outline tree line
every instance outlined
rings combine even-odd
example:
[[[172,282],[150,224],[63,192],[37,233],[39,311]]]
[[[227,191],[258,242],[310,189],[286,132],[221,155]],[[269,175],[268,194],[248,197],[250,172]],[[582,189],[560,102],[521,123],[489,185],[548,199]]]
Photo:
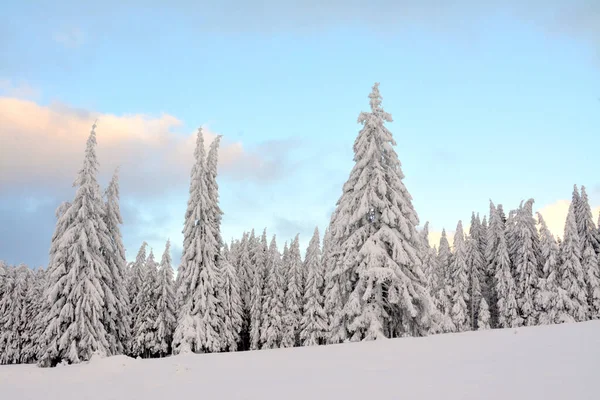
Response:
[[[392,134],[384,125],[393,119],[382,107],[378,83],[370,93],[370,112],[360,113],[358,120],[362,127],[354,143],[354,164],[322,239],[317,227],[302,258],[298,235],[280,248],[275,237],[252,230],[228,244],[222,239],[217,170],[220,135],[206,149],[202,129],[198,130],[183,229],[183,253],[175,280],[168,241],[159,263],[143,242],[134,261],[127,265],[120,227],[118,171],[103,193],[96,179],[98,168],[95,123],[87,140],[83,165],[76,178],[74,199],[59,206],[47,269],[32,270],[23,265],[15,267],[0,262],[0,364],[33,363],[46,367],[88,361],[93,355],[106,356],[119,354],[147,358],[190,352],[199,353],[238,351],[317,345],[454,332],[584,321],[600,317],[600,232],[593,219],[585,188],[575,186],[562,240],[553,237],[540,214],[534,217],[532,198],[507,214],[490,200],[490,213],[482,218],[473,212],[468,233],[459,220],[451,247],[444,230],[438,246],[429,246],[427,223],[419,230],[419,219],[403,181],[404,177]]]

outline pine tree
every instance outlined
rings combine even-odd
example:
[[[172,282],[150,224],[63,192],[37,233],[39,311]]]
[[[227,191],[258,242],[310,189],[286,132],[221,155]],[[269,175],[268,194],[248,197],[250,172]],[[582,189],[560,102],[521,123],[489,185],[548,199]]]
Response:
[[[156,299],[157,318],[154,324],[154,328],[157,336],[157,346],[153,349],[154,353],[162,357],[171,353],[173,335],[177,321],[175,305],[175,300],[172,262],[170,252],[170,240],[168,240],[163,254],[158,272],[157,292]]]
[[[336,267],[336,260],[337,254],[334,254],[333,242],[331,231],[328,227],[324,235],[323,246],[323,264],[325,269],[324,286],[324,310],[327,317],[327,343],[337,343],[343,340],[347,335],[345,326],[337,324],[335,318],[341,316],[340,310],[342,309],[343,305],[342,293],[343,285],[340,281],[340,269]]]
[[[593,319],[600,319],[600,266],[599,262],[600,250],[600,233],[595,226],[585,187],[581,186],[581,195],[575,206],[575,215],[582,251],[582,266],[584,273],[584,278],[586,283],[587,299],[589,307],[589,317]]]
[[[536,309],[538,312],[538,325],[545,325],[557,323],[559,312],[564,314],[564,310],[559,310],[557,302],[560,288],[558,279],[559,251],[558,245],[554,237],[548,228],[541,214],[537,212],[538,220],[540,227],[539,231],[540,243],[540,254],[542,269],[540,277],[538,281],[538,288],[536,298]]]
[[[392,121],[391,115],[382,109],[378,82],[369,94],[371,111],[360,113],[358,120],[363,126],[354,144],[355,164],[345,185],[330,225],[339,255],[335,261],[340,281],[348,282],[349,286],[342,289],[344,305],[333,323],[342,325],[351,340],[370,340],[389,336],[424,335],[430,330],[432,302],[426,288],[419,255],[420,239],[415,227],[420,223],[412,204],[412,199],[402,181],[404,177],[398,157],[394,149],[396,142],[384,124]]]
[[[250,260],[250,251],[249,247],[250,243],[250,235],[245,232],[238,247],[238,252],[236,269],[240,282],[240,292],[242,304],[242,327],[240,335],[240,350],[249,350],[250,346],[251,297],[252,285],[252,268]]]
[[[133,338],[132,349],[132,355],[144,358],[148,358],[156,355],[156,351],[160,346],[161,339],[158,336],[158,332],[156,323],[159,317],[157,308],[158,288],[158,270],[154,255],[151,249],[145,264],[141,290],[136,297],[137,314],[134,317],[134,325],[132,334]]]
[[[511,264],[506,239],[504,234],[498,234],[498,240],[496,249],[491,258],[491,267],[495,272],[496,289],[497,293],[498,327],[503,328],[512,328],[522,326],[522,321],[519,316],[516,295],[516,288],[511,268]],[[493,214],[500,227],[502,223],[502,213],[498,210]]]
[[[538,275],[541,268],[540,257],[540,246],[538,234],[532,208],[533,208],[534,199],[530,199],[520,206],[515,217],[516,249],[515,247],[516,295],[518,300],[519,312],[525,326],[532,326],[537,324],[538,318],[537,312],[535,304],[536,293],[539,287]]]
[[[442,229],[438,251],[438,262],[444,276],[445,285],[448,287],[451,287],[451,282],[450,265],[452,257],[452,253],[451,250],[445,229]],[[451,295],[450,291],[449,293],[450,297]]]
[[[454,253],[450,267],[452,287],[452,319],[458,332],[469,330],[471,325],[468,308],[469,298],[469,287],[467,259],[467,250],[462,225],[462,221],[459,221],[456,230],[454,238]]]
[[[33,317],[28,310],[28,295],[33,286],[31,270],[26,265],[21,265],[17,267],[9,267],[6,273],[5,290],[5,294],[0,301],[0,364],[11,364],[26,363],[32,361],[28,355],[24,350],[28,345],[30,333],[28,326],[28,318]]]
[[[46,287],[46,270],[39,268],[30,276],[31,284],[26,285],[28,288],[26,296],[25,329],[27,333],[25,342],[22,349],[22,363],[32,363],[37,362],[42,352],[45,350],[42,344],[41,337],[45,328],[43,316],[43,309],[45,305],[44,294]],[[27,274],[33,271],[28,269]]]
[[[559,292],[558,303],[558,308],[566,311],[558,316],[560,322],[574,321],[578,322],[587,320],[588,312],[587,296],[584,273],[581,263],[581,244],[578,233],[575,213],[576,201],[571,203],[568,211],[562,243],[560,249],[559,280],[562,291]]]
[[[479,248],[485,264],[485,257],[487,245],[488,231],[488,227],[487,216],[484,215],[480,227],[479,244]]]
[[[482,291],[481,282],[484,271],[484,262],[483,257],[480,251],[478,240],[471,236],[466,241],[466,262],[468,282],[468,294],[469,298],[468,302],[469,318],[469,322],[471,330],[476,330],[479,317],[478,313],[481,306]]]
[[[499,259],[498,246],[502,237],[504,241],[504,231],[505,227],[499,210],[490,199],[490,214],[489,223],[487,231],[486,244],[484,259],[486,265],[485,270],[484,278],[482,282],[482,294],[488,304],[490,313],[490,324],[492,328],[498,327],[499,316],[498,307],[498,294],[496,284],[496,266]]]
[[[327,325],[328,321],[324,309],[323,289],[324,283],[324,271],[321,254],[319,231],[316,227],[313,235],[308,247],[305,259],[304,270],[308,271],[306,283],[306,291],[304,295],[304,311],[300,325],[301,327],[300,336],[303,346],[311,346],[324,344],[327,337],[328,327]]]
[[[285,311],[285,286],[286,282],[285,275],[285,268],[282,264],[281,257],[278,250],[275,236],[273,236],[269,248],[266,269],[267,267],[267,281],[265,287],[265,293],[263,305],[263,315],[261,331],[261,340],[264,349],[272,349],[280,347],[283,335],[283,319]]]
[[[297,235],[290,246],[287,259],[286,274],[287,287],[286,292],[286,303],[285,312],[283,320],[284,324],[284,331],[282,341],[282,347],[293,347],[299,344],[299,330],[302,317],[302,311],[301,309],[303,300],[301,296],[301,292],[300,288],[302,263],[299,245],[299,236]]]
[[[223,330],[224,342],[223,349],[229,351],[236,351],[239,345],[243,323],[243,307],[240,289],[240,281],[233,265],[224,257],[220,259],[220,268],[222,272],[222,286],[220,290],[224,313],[224,326]]]
[[[251,253],[251,263],[253,267],[253,282],[251,294],[250,325],[250,346],[251,350],[257,350],[261,348],[261,329],[263,314],[263,295],[265,288],[265,275],[268,246],[267,242],[266,229],[265,229],[259,241],[255,241],[255,245]]]
[[[130,320],[131,328],[131,335],[133,331],[135,320],[140,311],[139,296],[142,290],[143,283],[146,267],[146,261],[147,257],[146,253],[147,243],[143,242],[137,254],[134,262],[129,266],[127,289],[129,298],[131,321]],[[130,352],[133,344],[133,338],[131,337],[128,347]]]
[[[46,329],[41,340],[45,343],[45,350],[39,362],[41,366],[53,366],[62,361],[69,363],[76,363],[90,359],[95,352],[101,355],[111,355],[111,349],[107,330],[103,318],[106,314],[107,299],[113,298],[110,268],[106,262],[106,254],[112,247],[110,235],[105,222],[105,207],[96,178],[98,163],[96,156],[96,137],[94,124],[87,142],[83,166],[74,183],[77,189],[73,202],[58,219],[52,240],[48,273],[49,286],[47,296]]]
[[[487,330],[491,328],[490,323],[490,315],[488,305],[484,297],[481,297],[481,299],[478,312],[477,327],[478,330]]]
[[[129,342],[131,333],[131,320],[129,298],[126,283],[128,275],[125,251],[119,226],[123,223],[119,205],[119,198],[118,169],[114,174],[106,192],[106,216],[105,220],[112,246],[112,249],[106,251],[106,262],[110,268],[113,296],[108,296],[106,300],[105,313],[105,320],[112,354],[123,354]]]

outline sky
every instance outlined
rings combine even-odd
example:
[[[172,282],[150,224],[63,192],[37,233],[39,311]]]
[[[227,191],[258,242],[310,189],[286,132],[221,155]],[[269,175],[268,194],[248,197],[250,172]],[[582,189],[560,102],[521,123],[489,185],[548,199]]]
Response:
[[[175,263],[179,261],[195,134],[200,125],[206,130],[209,142],[216,134],[223,135],[219,164],[220,205],[224,212],[222,234],[227,241],[251,229],[277,235],[279,246],[300,233],[301,245],[306,246],[316,226],[323,232],[353,164],[352,144],[360,128],[356,117],[369,108],[368,95],[374,83],[379,81],[384,107],[395,119],[388,126],[395,138],[405,180],[421,222],[430,221],[431,241],[436,242],[443,228],[452,233],[459,219],[468,224],[472,211],[487,214],[490,199],[511,210],[530,197],[536,199],[535,209],[542,212],[554,233],[560,236],[574,184],[586,185],[595,219],[600,212],[600,177],[597,166],[600,149],[600,3],[596,0],[479,0],[397,0],[299,0],[146,1],[130,0],[94,2],[26,0],[4,4],[0,19],[0,258],[11,264],[46,265],[57,205],[74,197],[73,181],[82,163],[85,141],[96,118],[101,185],[105,187],[116,167],[120,166],[122,229],[128,259],[133,259],[141,243],[146,240],[157,255],[163,252],[165,241],[171,238]]]

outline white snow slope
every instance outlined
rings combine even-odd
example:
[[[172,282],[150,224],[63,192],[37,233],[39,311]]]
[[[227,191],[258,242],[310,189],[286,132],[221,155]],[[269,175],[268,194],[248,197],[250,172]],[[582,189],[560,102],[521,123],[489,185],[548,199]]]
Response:
[[[136,360],[122,356],[93,360],[88,364],[42,369],[32,365],[0,366],[0,398],[9,400],[30,399],[150,400],[159,399],[258,399],[262,400],[325,399],[445,399],[510,400],[518,399],[571,400],[600,399],[600,320],[585,323],[432,336],[427,338],[409,338],[319,347],[222,354],[190,355],[148,360]]]

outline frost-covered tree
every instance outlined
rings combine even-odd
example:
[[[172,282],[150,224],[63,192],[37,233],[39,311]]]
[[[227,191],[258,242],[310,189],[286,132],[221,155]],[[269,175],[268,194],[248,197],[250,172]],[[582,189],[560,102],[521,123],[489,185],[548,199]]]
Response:
[[[578,233],[575,212],[576,202],[572,202],[567,215],[562,243],[560,247],[559,280],[562,291],[559,292],[558,303],[558,308],[566,311],[558,317],[561,322],[576,321],[585,321],[588,316],[588,311],[587,294],[585,282],[585,275],[581,263],[581,243]]]
[[[119,226],[123,223],[120,211],[119,196],[118,169],[114,174],[105,193],[106,199],[106,210],[105,219],[112,247],[106,251],[106,261],[110,269],[111,281],[111,291],[115,296],[107,296],[106,301],[104,318],[111,347],[111,354],[121,354],[125,351],[130,339],[131,319],[129,297],[127,290],[127,281],[128,275],[125,251]]]
[[[154,255],[151,249],[145,264],[141,290],[136,297],[137,312],[134,318],[134,324],[132,334],[132,355],[147,358],[155,356],[160,346],[161,340],[158,336],[158,327],[156,323],[159,317],[157,308],[158,292],[158,270]]]
[[[501,235],[496,255],[494,259],[494,264],[496,272],[496,288],[498,295],[498,326],[502,328],[518,327],[522,325],[522,321],[519,316],[518,311],[518,307],[516,297],[516,289],[510,266],[511,265],[505,238]]]
[[[272,349],[280,347],[284,330],[283,319],[285,311],[285,294],[286,286],[285,267],[281,261],[281,257],[278,250],[275,236],[273,236],[269,248],[266,266],[267,272],[267,281],[265,287],[265,293],[263,305],[263,315],[261,331],[261,341],[264,349]]]
[[[162,256],[157,278],[156,306],[157,316],[154,326],[157,337],[156,346],[154,349],[154,353],[162,357],[171,353],[173,335],[177,320],[177,315],[175,307],[175,298],[172,262],[170,251],[170,239],[166,244],[164,252]]]
[[[323,344],[327,338],[328,326],[328,321],[324,309],[323,289],[324,283],[324,271],[321,253],[319,231],[316,227],[308,247],[306,254],[304,266],[304,270],[308,271],[306,283],[306,290],[304,296],[304,303],[303,314],[300,326],[300,339],[303,346],[311,346]]]
[[[441,270],[443,271],[445,283],[446,286],[451,287],[450,269],[450,265],[452,257],[452,254],[446,231],[445,229],[442,229],[438,251],[438,263]]]
[[[324,234],[323,247],[323,264],[325,269],[324,284],[324,310],[327,317],[328,328],[327,343],[336,343],[342,340],[342,337],[346,337],[346,329],[335,324],[335,318],[340,316],[339,310],[343,307],[342,291],[344,286],[340,279],[340,269],[336,269],[336,260],[337,254],[333,254],[335,249],[332,242],[331,230],[328,228]]]
[[[477,325],[477,330],[487,330],[491,328],[490,323],[490,317],[489,308],[486,301],[484,297],[481,297],[478,314]]]
[[[31,329],[28,325],[28,318],[34,317],[29,310],[29,293],[33,288],[33,275],[30,269],[26,265],[21,265],[17,267],[9,267],[6,272],[5,283],[5,293],[0,302],[0,364],[11,364],[26,363],[34,361],[35,354],[29,354],[26,350],[30,342]]]
[[[478,240],[470,236],[466,241],[466,260],[468,283],[468,299],[469,323],[472,330],[476,330],[479,317],[478,313],[482,303],[481,304],[482,293],[481,282],[484,271],[484,262],[483,257],[480,251]]]
[[[143,242],[139,249],[134,262],[130,265],[128,273],[128,284],[127,286],[132,319],[131,322],[133,328],[133,320],[138,313],[139,305],[136,300],[142,288],[145,271],[145,266],[147,257],[146,253],[147,243]]]
[[[432,309],[432,302],[426,288],[419,254],[420,240],[416,227],[420,222],[412,204],[412,199],[403,182],[404,177],[398,157],[394,149],[396,142],[384,123],[393,121],[391,115],[382,109],[378,82],[369,94],[371,111],[360,113],[358,120],[363,126],[354,143],[354,166],[346,183],[331,220],[330,227],[334,242],[337,274],[341,282],[348,283],[342,289],[344,304],[331,324],[340,327],[336,335],[339,340],[368,340],[392,336],[425,335],[430,329]]]
[[[240,293],[241,297],[243,314],[242,327],[240,335],[240,350],[250,350],[250,332],[251,310],[252,273],[252,266],[250,260],[250,236],[246,231],[244,233],[238,247],[238,251],[236,269],[240,282]]]
[[[223,350],[232,351],[236,351],[239,345],[243,323],[243,306],[240,288],[240,282],[234,265],[223,256],[220,260],[220,266],[222,277],[221,279],[220,296],[224,313],[224,320],[223,335],[224,337]]]
[[[469,285],[467,259],[467,247],[464,236],[462,221],[459,220],[454,237],[454,252],[450,266],[451,281],[452,287],[452,319],[457,331],[462,332],[470,329],[471,325],[468,306],[469,302]]]
[[[501,239],[505,241],[505,226],[501,215],[498,209],[490,199],[490,212],[489,223],[487,231],[485,254],[484,253],[485,269],[484,278],[482,282],[482,294],[485,298],[490,310],[490,324],[492,328],[498,327],[498,322],[499,318],[498,311],[498,294],[496,284],[496,269],[499,261],[503,259],[504,255],[499,254],[498,247]]]
[[[264,229],[260,239],[254,240],[250,255],[251,256],[252,274],[253,279],[252,283],[250,305],[250,350],[257,350],[261,348],[261,329],[263,314],[263,297],[266,280],[266,266],[268,246],[267,242],[266,229]]]
[[[544,325],[553,324],[559,322],[558,317],[559,313],[563,314],[565,310],[559,310],[557,301],[560,289],[559,282],[558,270],[560,254],[558,245],[554,237],[548,228],[541,214],[537,213],[539,225],[540,251],[540,256],[542,267],[540,276],[538,280],[538,289],[536,293],[536,308],[538,315],[537,325]]]
[[[110,268],[106,261],[106,253],[112,249],[112,243],[105,219],[105,206],[96,177],[98,169],[96,154],[95,123],[87,141],[83,165],[74,183],[77,188],[73,202],[58,219],[51,244],[48,277],[46,328],[42,338],[45,350],[38,364],[42,366],[53,366],[61,362],[76,363],[90,359],[94,353],[105,355],[111,355],[111,346],[105,322],[106,308],[114,294],[112,290],[112,278]]]
[[[37,361],[44,350],[43,343],[40,339],[45,328],[43,316],[43,310],[45,306],[45,302],[44,295],[47,283],[46,278],[46,270],[39,268],[30,275],[31,282],[28,286],[26,305],[26,311],[24,315],[26,323],[25,329],[27,333],[25,337],[24,344],[22,348],[22,363],[33,363]],[[31,272],[28,268],[27,275]]]
[[[520,316],[525,326],[532,326],[537,324],[538,318],[535,302],[536,294],[539,287],[538,275],[541,268],[540,257],[540,246],[538,232],[536,226],[536,222],[533,216],[533,199],[530,199],[520,206],[516,214],[514,223],[516,240],[515,257],[515,269],[516,275],[515,282]]]
[[[485,257],[487,245],[488,229],[488,227],[487,216],[484,215],[480,226],[479,243],[479,248],[485,264]]]
[[[220,254],[221,240],[216,221],[221,217],[217,215],[218,205],[214,204],[215,198],[210,186],[214,184],[211,177],[211,171],[207,171],[206,159],[202,129],[200,128],[197,135],[195,154],[195,163],[192,169],[189,197],[184,226],[184,246],[180,269],[181,276],[177,296],[181,305],[173,341],[173,354],[192,352],[219,352],[224,346],[222,335],[224,310],[218,292],[221,282],[220,270],[218,264]]]
[[[282,347],[293,347],[299,344],[299,330],[302,317],[302,305],[303,299],[301,296],[301,287],[300,289],[302,263],[299,244],[299,236],[297,235],[292,242],[289,248],[289,252],[286,258],[287,263],[286,268],[286,280],[287,286],[286,293],[285,312],[283,320],[284,328],[282,342]]]
[[[600,232],[595,226],[585,186],[581,186],[581,195],[575,205],[575,215],[582,252],[582,259],[581,261],[584,274],[584,278],[586,283],[587,299],[589,307],[589,316],[592,320],[600,318],[600,266],[599,262],[600,250]],[[575,200],[576,187],[573,195]]]

